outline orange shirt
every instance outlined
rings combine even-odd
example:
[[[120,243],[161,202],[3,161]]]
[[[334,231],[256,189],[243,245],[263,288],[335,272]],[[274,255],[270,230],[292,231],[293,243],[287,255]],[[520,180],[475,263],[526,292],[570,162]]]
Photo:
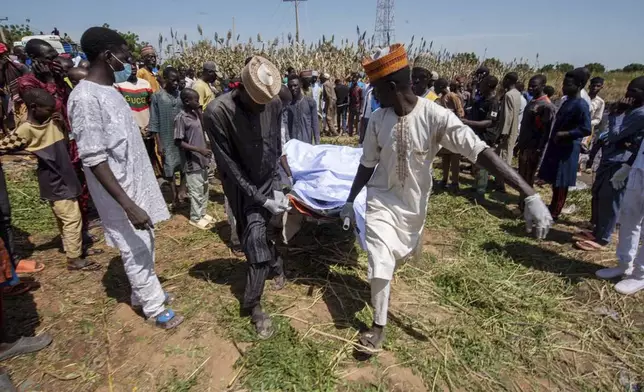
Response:
[[[148,81],[150,85],[153,92],[157,92],[162,89],[155,75],[148,70],[147,68],[143,67],[143,68],[139,69],[137,73],[137,77],[145,80]]]

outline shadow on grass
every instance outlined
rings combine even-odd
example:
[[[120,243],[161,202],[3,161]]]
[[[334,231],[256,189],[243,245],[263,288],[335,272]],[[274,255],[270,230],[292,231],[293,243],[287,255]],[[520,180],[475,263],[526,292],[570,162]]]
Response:
[[[574,242],[572,238],[573,234],[569,232],[558,229],[555,227],[551,227],[546,238],[546,241],[552,241],[563,245],[570,244]],[[523,237],[529,236],[533,235],[526,232],[526,226],[524,221],[517,221],[517,224],[505,223],[501,224],[500,228],[507,233],[517,237]]]
[[[209,260],[196,264],[190,268],[189,274],[191,277],[204,280],[208,282],[213,282],[222,285],[229,285],[231,292],[240,303],[243,301],[247,267],[246,261],[234,258],[220,258],[218,259]]]
[[[486,197],[479,195],[474,191],[466,188],[461,194],[464,197],[473,205],[479,205],[482,207],[492,215],[500,219],[512,219],[516,217],[506,205],[511,204],[505,199],[507,201],[498,201],[493,198],[492,194],[488,193]]]
[[[358,252],[355,248],[355,238],[353,233],[344,231],[337,225],[317,225],[308,223],[304,225],[300,231],[290,242],[288,246],[281,249],[287,262],[286,266],[289,277],[293,278],[296,283],[309,287],[308,292],[312,294],[316,289],[323,288],[322,298],[326,305],[336,328],[343,329],[352,327],[363,331],[368,327],[357,318],[356,314],[370,302],[370,288],[367,282],[356,275],[352,270],[358,266]]]
[[[225,201],[225,197],[224,193],[218,191],[218,190],[214,189],[214,186],[211,182],[209,189],[209,199],[210,201],[218,204],[223,206]]]
[[[27,258],[31,257],[36,250],[40,250],[42,249],[37,249],[33,242],[29,238],[31,234],[19,228],[12,224],[12,228],[14,237],[14,244],[15,252],[19,259]],[[41,250],[52,249],[50,248],[45,248]]]
[[[482,249],[488,252],[496,252],[506,255],[516,262],[530,268],[555,274],[565,279],[568,283],[573,284],[579,283],[585,278],[595,278],[595,272],[603,267],[599,265],[567,257],[561,254],[530,243],[517,241],[504,244],[499,244],[498,242],[490,241],[481,245]]]
[[[13,297],[9,297],[5,296],[1,299],[2,303],[1,310],[4,312],[3,317],[4,321],[3,325],[4,329],[0,331],[0,342],[8,343],[15,341],[23,336],[29,337],[36,336],[36,330],[40,324],[40,318],[37,311],[37,307],[31,292]]]
[[[116,256],[111,259],[103,276],[102,281],[107,296],[114,299],[120,303],[126,303],[131,306],[131,287],[128,279],[125,273],[123,263],[120,256]]]

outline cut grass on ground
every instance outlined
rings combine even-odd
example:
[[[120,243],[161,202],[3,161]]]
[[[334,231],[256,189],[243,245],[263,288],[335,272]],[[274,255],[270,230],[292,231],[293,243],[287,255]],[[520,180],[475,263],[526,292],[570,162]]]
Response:
[[[522,221],[514,217],[517,195],[492,193],[480,205],[472,200],[464,188],[471,178],[463,174],[461,192],[432,194],[425,231],[423,258],[398,266],[393,286],[385,352],[362,363],[355,358],[352,343],[360,330],[371,323],[365,254],[354,246],[354,239],[334,226],[306,226],[290,246],[280,246],[290,279],[286,289],[275,293],[268,283],[264,304],[275,320],[276,334],[268,341],[257,340],[247,319],[240,317],[238,301],[244,286],[245,263],[226,247],[229,229],[224,220],[220,186],[211,190],[210,212],[220,220],[214,232],[200,232],[188,226],[185,216],[177,216],[157,228],[157,270],[165,289],[178,295],[175,310],[187,316],[185,324],[170,334],[150,327],[128,307],[129,287],[115,249],[96,259],[105,267],[99,273],[73,274],[64,270],[63,256],[48,244],[56,234],[49,207],[37,199],[36,179],[22,168],[5,165],[20,244],[33,243],[33,258],[47,263],[47,269],[38,277],[44,287],[31,295],[6,301],[10,336],[47,330],[56,337],[52,346],[42,352],[3,363],[23,389],[42,391],[252,391],[399,391],[458,390],[467,391],[622,390],[624,382],[638,383],[644,371],[643,296],[622,297],[614,293],[610,283],[594,280],[594,270],[614,263],[614,251],[588,254],[572,249],[570,238],[578,223],[588,219],[589,191],[571,194],[578,211],[553,228],[546,242],[527,238]]]

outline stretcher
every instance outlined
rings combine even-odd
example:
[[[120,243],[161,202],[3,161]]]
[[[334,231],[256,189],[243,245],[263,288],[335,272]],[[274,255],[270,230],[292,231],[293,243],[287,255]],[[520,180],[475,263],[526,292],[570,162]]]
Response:
[[[285,243],[292,239],[301,228],[304,222],[309,222],[320,225],[326,224],[343,225],[340,213],[347,199],[357,171],[363,149],[343,146],[329,145],[319,145],[315,146],[295,140],[291,140],[284,145],[282,164],[286,172],[292,176],[294,183],[291,190],[287,195],[291,203],[292,209],[282,218],[283,230],[283,239]],[[354,211],[356,215],[356,233],[361,246],[365,249],[364,240],[364,217],[366,201],[366,189],[364,189],[354,201]]]

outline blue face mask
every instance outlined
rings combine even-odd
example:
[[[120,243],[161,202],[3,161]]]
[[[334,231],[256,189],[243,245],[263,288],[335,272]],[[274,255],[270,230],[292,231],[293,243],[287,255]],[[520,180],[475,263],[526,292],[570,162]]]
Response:
[[[124,82],[128,80],[132,73],[132,69],[131,64],[122,62],[112,54],[112,57],[117,60],[117,61],[123,65],[124,69],[120,71],[114,71],[114,69],[110,64],[110,66],[114,72],[115,82],[116,83],[120,83]]]

